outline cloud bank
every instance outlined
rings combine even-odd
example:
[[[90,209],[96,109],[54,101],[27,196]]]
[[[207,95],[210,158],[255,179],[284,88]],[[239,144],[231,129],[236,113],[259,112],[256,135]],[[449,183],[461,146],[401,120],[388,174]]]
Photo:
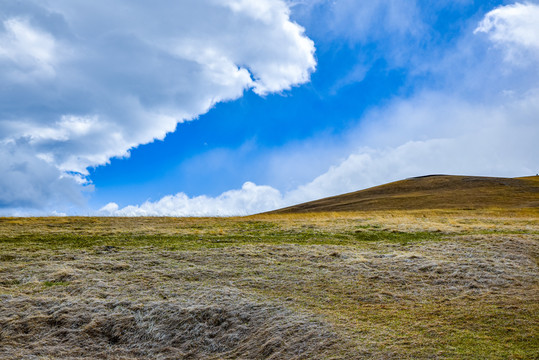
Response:
[[[146,202],[139,206],[129,206],[119,209],[117,204],[113,203],[107,204],[99,211],[101,215],[128,216],[222,216],[245,215],[252,214],[280,207],[284,204],[284,199],[279,191],[269,186],[258,186],[251,182],[247,182],[238,190],[231,190],[224,193],[217,197],[213,197],[201,196],[190,198],[184,193],[166,196],[155,202]]]
[[[59,206],[63,197],[70,204],[73,198],[82,201],[80,191],[89,167],[107,164],[112,157],[128,156],[131,148],[163,138],[181,122],[193,119],[206,112],[216,103],[236,99],[249,89],[260,95],[282,91],[307,81],[315,68],[314,43],[304,35],[304,29],[290,20],[290,10],[282,0],[218,0],[133,2],[129,0],[80,2],[65,0],[46,2],[28,0],[24,2],[0,2],[0,151],[3,161],[0,182],[0,208]]]

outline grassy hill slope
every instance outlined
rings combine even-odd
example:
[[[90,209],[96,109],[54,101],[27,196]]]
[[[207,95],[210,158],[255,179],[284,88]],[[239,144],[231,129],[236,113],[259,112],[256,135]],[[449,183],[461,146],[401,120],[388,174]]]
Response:
[[[394,182],[359,191],[313,201],[273,211],[270,213],[303,213],[310,212],[398,210],[437,209],[464,209],[505,208],[509,209],[522,208],[534,208],[539,207],[539,176],[515,178],[480,177],[474,176],[429,175]]]

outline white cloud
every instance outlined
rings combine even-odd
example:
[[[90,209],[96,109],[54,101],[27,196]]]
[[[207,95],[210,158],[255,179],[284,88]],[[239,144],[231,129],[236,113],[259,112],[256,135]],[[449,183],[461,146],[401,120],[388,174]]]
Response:
[[[23,211],[24,208],[39,208],[47,206],[54,206],[58,210],[64,208],[66,204],[82,205],[83,199],[77,179],[71,176],[62,174],[54,165],[36,156],[29,145],[22,140],[17,143],[5,143],[0,145],[0,177],[0,214],[8,215],[18,213],[28,213]],[[9,208],[9,210],[2,210],[2,208]]]
[[[238,190],[230,190],[216,197],[201,196],[190,198],[184,193],[166,196],[155,202],[146,202],[139,206],[128,206],[118,210],[118,205],[114,203],[110,203],[100,209],[99,213],[103,215],[126,216],[220,216],[247,215],[281,207],[284,203],[281,193],[277,190],[268,186],[258,186],[251,182],[247,182]]]
[[[539,61],[539,5],[528,3],[517,3],[511,5],[501,6],[487,13],[485,17],[476,29],[474,33],[486,33],[491,41],[505,51],[507,60],[516,63],[520,63],[525,60],[521,58],[531,56],[532,61]]]
[[[24,178],[29,186],[46,189],[51,183],[35,175],[37,164],[50,167],[59,179],[63,172],[86,174],[89,167],[105,164],[113,157],[128,156],[131,148],[163,138],[181,122],[191,120],[206,112],[216,103],[239,98],[245,90],[251,89],[261,95],[285,90],[307,81],[315,66],[313,42],[305,36],[303,28],[291,21],[287,5],[282,0],[262,0],[258,1],[220,0],[133,2],[128,0],[80,2],[61,0],[50,2],[31,0],[21,3],[2,3],[0,9],[0,151],[13,153],[16,158],[21,151],[28,160],[26,171],[17,170],[17,177]],[[19,204],[17,193],[2,192],[2,207]],[[41,197],[30,204],[46,204],[53,191],[49,190],[34,194]],[[10,178],[11,167],[5,167],[5,178]],[[11,188],[0,179],[0,188]]]
[[[365,120],[373,126],[360,129],[367,144],[372,137],[372,145],[378,143],[378,147],[368,147],[356,150],[343,161],[312,181],[287,194],[287,198],[297,202],[348,192],[414,176],[432,174],[452,174],[498,176],[522,176],[534,174],[538,171],[539,150],[536,145],[538,126],[536,116],[539,112],[539,92],[532,92],[524,98],[498,106],[491,104],[487,106],[474,104],[461,100],[428,94],[404,101],[397,101],[389,107]],[[379,138],[385,135],[389,138],[385,140]]]
[[[3,21],[4,33],[0,35],[0,63],[9,63],[6,67],[8,70],[4,76],[15,82],[27,81],[33,78],[52,77],[55,75],[55,66],[57,59],[58,47],[54,38],[46,32],[41,31],[33,27],[26,18],[11,18]]]

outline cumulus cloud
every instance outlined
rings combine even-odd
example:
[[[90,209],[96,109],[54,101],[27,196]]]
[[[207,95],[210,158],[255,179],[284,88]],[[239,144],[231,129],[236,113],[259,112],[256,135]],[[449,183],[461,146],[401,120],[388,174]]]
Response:
[[[304,29],[290,20],[289,7],[281,0],[261,0],[256,2],[240,0],[218,0],[133,2],[129,0],[80,2],[65,0],[46,2],[29,0],[24,2],[1,2],[0,8],[0,151],[13,153],[16,158],[25,155],[26,166],[14,172],[13,167],[5,165],[0,187],[5,190],[0,201],[3,207],[27,202],[26,195],[19,199],[16,192],[7,194],[12,185],[6,181],[14,176],[23,179],[38,199],[28,204],[47,204],[47,194],[57,193],[50,178],[36,177],[36,172],[44,166],[56,174],[57,182],[71,172],[86,175],[88,167],[106,164],[113,157],[129,156],[129,149],[165,137],[179,122],[191,120],[208,111],[215,103],[235,99],[249,89],[261,95],[285,90],[307,81],[315,66],[313,42],[304,35]]]
[[[530,3],[516,3],[511,5],[501,6],[487,13],[485,17],[476,29],[474,33],[486,33],[491,41],[496,45],[502,48],[506,53],[506,59],[512,62],[519,63],[523,61],[523,56],[529,60],[536,61],[539,59],[539,5]]]
[[[155,202],[146,202],[139,206],[129,206],[119,209],[118,205],[114,203],[109,203],[99,210],[99,213],[103,215],[126,216],[221,216],[244,215],[252,214],[280,207],[285,203],[281,194],[279,191],[269,186],[258,186],[251,182],[247,182],[238,190],[230,190],[216,197],[201,196],[190,198],[186,194],[182,193],[166,196]]]
[[[83,201],[83,197],[80,191],[78,179],[71,175],[61,173],[56,167],[45,160],[36,157],[34,152],[23,139],[16,143],[5,143],[0,145],[0,174],[2,174],[0,181],[0,214],[6,215],[18,213],[32,214],[24,211],[25,208],[40,208],[46,205],[51,205],[61,209],[68,203],[81,205]],[[1,209],[9,207],[9,211]]]

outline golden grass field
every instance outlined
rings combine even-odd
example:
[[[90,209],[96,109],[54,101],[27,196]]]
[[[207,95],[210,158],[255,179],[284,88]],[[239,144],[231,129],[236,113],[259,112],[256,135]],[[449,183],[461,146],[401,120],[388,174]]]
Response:
[[[539,359],[539,208],[524,209],[428,210],[268,215],[234,218],[0,218],[0,358],[9,359]]]

